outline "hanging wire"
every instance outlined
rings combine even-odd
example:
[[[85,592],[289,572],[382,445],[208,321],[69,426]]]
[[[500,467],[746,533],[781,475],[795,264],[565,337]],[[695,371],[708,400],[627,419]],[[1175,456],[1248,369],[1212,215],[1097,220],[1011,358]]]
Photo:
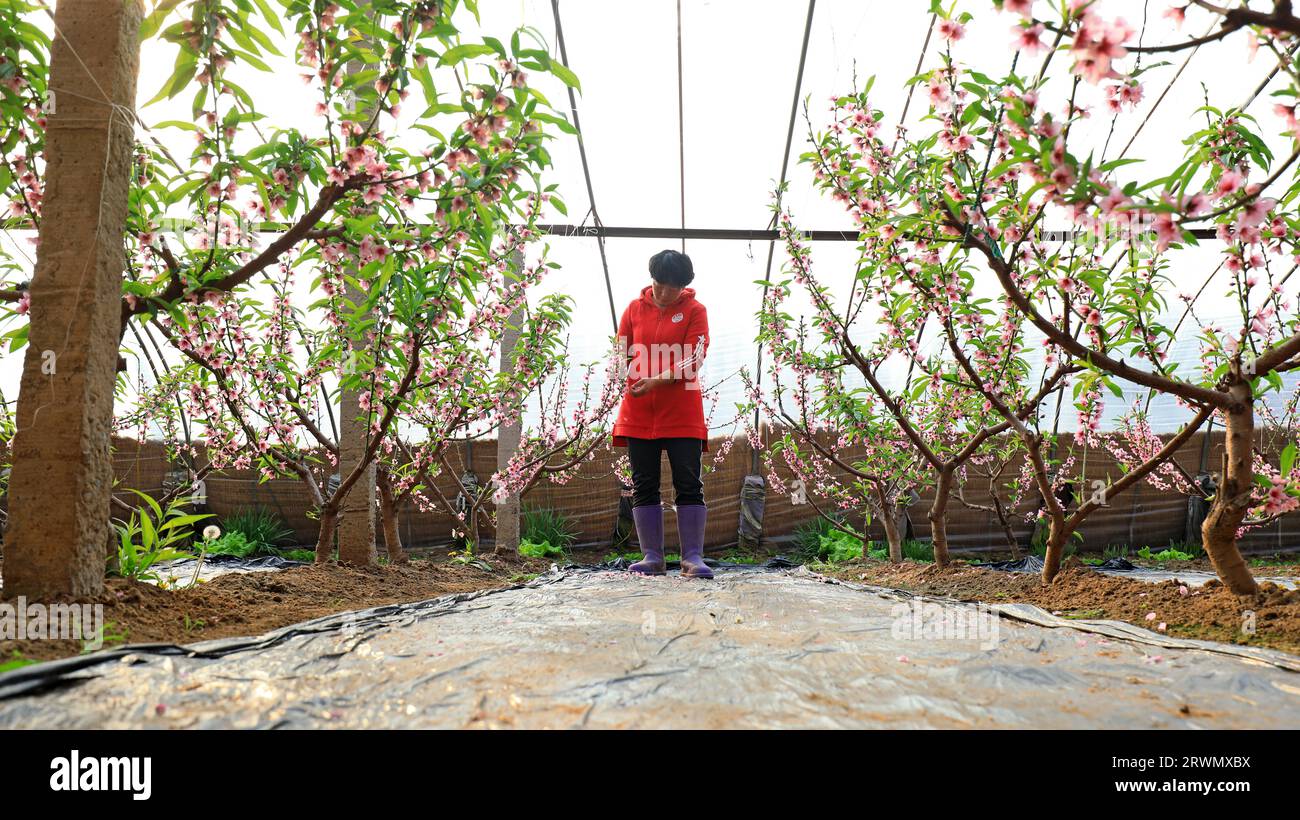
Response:
[[[681,228],[685,231],[685,184],[684,161],[684,99],[683,88],[682,23],[681,0],[677,0],[676,8],[677,12],[677,75],[678,97],[679,131],[679,174],[680,218]],[[681,239],[681,248],[683,255],[686,250],[685,235]]]
[[[920,74],[936,22],[938,13],[932,13],[913,74],[914,77]],[[916,84],[912,83],[909,87],[904,106],[900,117],[894,142],[891,148],[891,154],[895,151],[904,130],[904,126],[915,90]]]
[[[811,30],[815,9],[815,0],[809,0],[808,8],[795,84],[778,188],[778,197],[786,181],[788,170],[788,162],[793,140],[794,125],[796,120]],[[775,239],[770,240],[764,279],[763,299],[764,303],[770,283],[771,270],[774,254]],[[757,346],[757,358],[755,376],[755,387],[760,386],[762,371],[762,344]],[[758,473],[759,451],[755,448],[752,455],[751,472]],[[754,430],[759,431],[759,408],[755,406],[754,417]],[[774,212],[771,227],[776,226],[776,213]]]
[[[572,87],[568,87],[567,91],[577,138],[584,179],[590,205],[590,213],[596,226],[601,228],[602,224],[596,205],[590,169],[581,128],[575,93]],[[606,288],[612,324],[616,334],[618,330],[618,318],[612,294],[612,287],[603,234],[597,233],[597,241]],[[558,46],[563,64],[570,67],[562,26],[558,0],[551,0]]]

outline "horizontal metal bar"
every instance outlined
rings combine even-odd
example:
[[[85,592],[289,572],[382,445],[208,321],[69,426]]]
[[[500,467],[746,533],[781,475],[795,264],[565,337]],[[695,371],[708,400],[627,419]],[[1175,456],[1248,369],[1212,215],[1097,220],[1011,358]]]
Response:
[[[584,225],[540,224],[535,226],[538,231],[550,235],[574,237],[677,239],[697,239],[774,241],[781,239],[777,230],[764,230],[681,228],[623,227]],[[860,233],[852,231],[815,230],[799,230],[799,234],[807,241],[860,241]],[[1072,233],[1075,239],[1083,239],[1085,232],[1064,230],[1058,231],[1044,230],[1043,235],[1047,241],[1062,241]],[[1198,239],[1215,238],[1215,229],[1199,228],[1189,231]]]
[[[781,239],[777,230],[628,227],[600,226],[583,226],[552,224],[539,224],[535,228],[545,234],[575,237],[670,239],[701,239],[765,241],[775,241]],[[850,231],[801,231],[805,237],[811,236],[814,241],[858,241],[859,233]]]

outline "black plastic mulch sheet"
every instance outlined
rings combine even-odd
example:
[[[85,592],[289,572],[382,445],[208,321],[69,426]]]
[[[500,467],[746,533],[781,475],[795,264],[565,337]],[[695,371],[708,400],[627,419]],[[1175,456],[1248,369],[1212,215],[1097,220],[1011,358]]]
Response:
[[[713,582],[668,576],[649,578],[618,571],[568,568],[551,572],[527,585],[325,617],[253,638],[211,641],[189,646],[136,646],[33,666],[0,675],[0,728],[553,727],[731,728],[794,727],[1270,727],[1300,723],[1300,664],[1293,656],[1224,645],[1172,640],[1125,624],[1061,620],[1031,606],[1001,606],[992,633],[944,638],[908,630],[918,619],[971,619],[974,607],[833,582],[803,570],[722,569]]]
[[[1112,557],[1101,564],[1090,567],[1098,572],[1150,583],[1157,583],[1168,580],[1178,580],[1196,588],[1217,577],[1214,573],[1196,570],[1166,570],[1136,566],[1123,557]],[[1012,572],[1041,573],[1044,559],[1034,554],[1019,559],[971,564],[974,567]],[[1287,588],[1300,588],[1300,579],[1270,576],[1256,576],[1256,580],[1261,582],[1268,581]]]

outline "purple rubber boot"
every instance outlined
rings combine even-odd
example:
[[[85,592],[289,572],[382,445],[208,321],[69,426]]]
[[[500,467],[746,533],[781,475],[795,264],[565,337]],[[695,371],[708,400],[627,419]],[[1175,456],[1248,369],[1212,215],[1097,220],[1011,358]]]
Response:
[[[664,555],[663,508],[661,504],[633,507],[633,515],[638,535],[638,541],[643,552],[643,559],[629,566],[631,572],[647,575],[664,575],[666,570]]]
[[[681,576],[689,578],[699,578],[710,579],[714,577],[712,570],[703,562],[703,544],[707,509],[706,505],[678,505],[676,509],[681,548]]]

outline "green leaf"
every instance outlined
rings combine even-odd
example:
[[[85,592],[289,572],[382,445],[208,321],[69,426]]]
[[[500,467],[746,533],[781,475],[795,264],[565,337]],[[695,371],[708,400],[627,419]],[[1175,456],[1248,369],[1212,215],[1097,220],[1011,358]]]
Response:
[[[550,67],[552,74],[562,81],[566,86],[577,89],[580,93],[581,89],[580,81],[577,76],[567,67],[555,60],[551,60]]]
[[[481,44],[464,44],[450,48],[441,55],[438,65],[451,65],[469,58],[495,53],[495,49],[491,45]]]
[[[181,0],[161,0],[153,11],[142,21],[139,33],[139,37],[141,41],[145,40],[151,37],[158,31],[164,18],[180,4]]]

